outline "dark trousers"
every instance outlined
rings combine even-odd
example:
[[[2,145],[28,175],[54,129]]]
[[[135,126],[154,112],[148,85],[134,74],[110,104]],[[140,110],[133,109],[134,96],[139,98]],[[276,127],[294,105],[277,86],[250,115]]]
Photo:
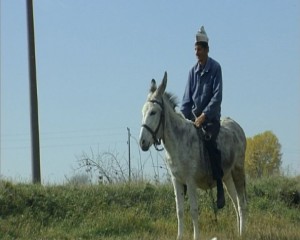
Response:
[[[208,151],[208,154],[210,159],[213,178],[216,180],[218,179],[222,179],[222,178],[224,174],[222,169],[221,160],[221,153],[217,146],[216,139],[219,133],[220,129],[220,120],[217,120],[213,121],[207,122],[203,124],[202,128],[205,134],[204,143],[205,146]]]

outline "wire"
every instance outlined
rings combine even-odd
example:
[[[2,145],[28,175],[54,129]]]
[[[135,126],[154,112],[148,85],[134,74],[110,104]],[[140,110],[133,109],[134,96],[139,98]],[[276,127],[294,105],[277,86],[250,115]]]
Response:
[[[47,132],[41,133],[40,139],[41,145],[41,149],[48,148],[66,147],[79,146],[90,146],[106,144],[118,144],[126,142],[126,133],[124,128],[108,128],[104,129],[91,129],[71,130],[52,132]],[[30,133],[17,133],[15,134],[9,134],[1,135],[4,144],[1,145],[1,150],[21,149],[25,149],[30,148]],[[73,140],[66,142],[63,140],[69,140]],[[124,141],[120,140],[124,138]],[[116,132],[112,132],[112,130]],[[114,137],[114,139],[111,138]]]

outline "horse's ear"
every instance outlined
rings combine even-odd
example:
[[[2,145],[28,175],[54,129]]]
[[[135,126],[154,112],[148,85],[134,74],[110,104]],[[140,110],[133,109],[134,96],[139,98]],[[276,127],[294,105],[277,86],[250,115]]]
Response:
[[[157,90],[158,94],[162,95],[164,92],[166,88],[167,82],[167,72],[165,72],[164,75],[163,79]]]
[[[150,92],[154,93],[156,90],[157,89],[156,82],[154,79],[152,79],[150,88]]]

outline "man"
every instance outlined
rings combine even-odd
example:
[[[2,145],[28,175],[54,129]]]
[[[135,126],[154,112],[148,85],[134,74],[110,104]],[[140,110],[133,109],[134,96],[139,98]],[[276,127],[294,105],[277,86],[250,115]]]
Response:
[[[213,177],[217,183],[217,207],[220,209],[224,207],[225,203],[224,193],[222,181],[223,173],[221,162],[221,154],[217,147],[216,139],[220,129],[221,106],[222,98],[222,73],[220,64],[212,58],[208,56],[209,51],[208,40],[209,40],[203,26],[196,34],[195,51],[196,57],[198,58],[198,62],[192,68],[189,73],[188,80],[183,97],[181,109],[182,112],[187,119],[194,121],[194,125],[198,128],[202,127],[205,132],[205,138],[204,143],[208,151],[210,159]]]

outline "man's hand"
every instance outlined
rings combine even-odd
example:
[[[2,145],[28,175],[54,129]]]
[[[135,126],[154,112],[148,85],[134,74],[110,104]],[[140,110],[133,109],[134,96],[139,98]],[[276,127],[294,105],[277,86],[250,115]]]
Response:
[[[203,113],[198,117],[197,117],[194,123],[195,126],[199,128],[204,122],[206,119],[206,117],[204,113]]]

